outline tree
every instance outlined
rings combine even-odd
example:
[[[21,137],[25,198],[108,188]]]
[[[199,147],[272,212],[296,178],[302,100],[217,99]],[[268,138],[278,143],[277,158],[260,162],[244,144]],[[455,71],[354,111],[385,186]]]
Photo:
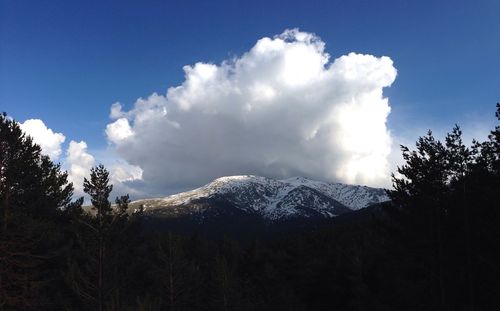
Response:
[[[498,294],[483,290],[485,284],[490,284],[490,288],[499,288],[492,276],[492,271],[498,271],[498,266],[494,263],[500,261],[500,248],[498,224],[500,220],[499,198],[500,180],[500,127],[496,126],[485,143],[474,141],[470,148],[463,143],[460,128],[456,125],[447,136],[444,144],[434,138],[430,130],[426,137],[419,138],[416,144],[416,150],[410,151],[406,146],[401,146],[406,164],[398,168],[399,176],[393,175],[394,190],[388,192],[396,208],[389,209],[400,234],[391,238],[397,239],[396,245],[401,248],[404,261],[410,261],[415,264],[406,268],[417,270],[421,265],[424,277],[416,277],[414,284],[418,280],[422,281],[420,289],[430,289],[426,293],[430,306],[441,310],[466,308],[473,311],[480,300],[483,306],[495,306]],[[497,104],[496,116],[500,119],[500,104]]]
[[[117,207],[116,210],[118,214],[123,215],[127,212],[128,208],[128,204],[130,203],[130,199],[128,194],[120,197],[118,197],[116,198],[115,203]]]
[[[79,202],[71,202],[74,187],[67,180],[67,172],[62,172],[59,164],[55,164],[46,156],[41,154],[41,148],[32,141],[31,137],[25,135],[16,121],[9,118],[4,112],[0,117],[0,309],[22,308],[27,309],[41,309],[42,305],[50,303],[49,295],[53,294],[48,288],[52,282],[53,278],[50,273],[49,263],[66,249],[61,245],[65,243],[57,236],[59,228],[56,224],[62,209],[70,206],[77,207]]]
[[[90,179],[84,178],[84,192],[90,196],[92,205],[92,209],[96,212],[96,216],[98,223],[101,228],[104,227],[105,222],[106,218],[110,216],[112,211],[111,204],[109,200],[109,196],[113,188],[113,185],[109,185],[109,173],[101,163],[101,165],[91,168]]]
[[[109,172],[102,164],[92,168],[90,174],[90,179],[84,178],[84,191],[89,195],[92,205],[90,214],[77,211],[73,213],[76,225],[74,229],[74,233],[78,240],[78,245],[69,261],[69,267],[67,275],[67,281],[77,295],[85,301],[91,310],[119,309],[121,302],[120,288],[125,286],[128,267],[129,252],[131,245],[133,227],[127,212],[130,201],[128,194],[115,199],[116,206],[112,207],[109,196],[113,189],[113,185],[109,184]]]
[[[73,185],[67,181],[67,173],[62,171],[59,164],[55,164],[46,156],[41,154],[41,148],[32,141],[31,137],[24,134],[16,121],[9,119],[4,112],[0,117],[0,192],[2,215],[2,227],[5,232],[9,224],[10,214],[16,212],[42,217],[52,216],[70,203],[73,195]]]
[[[70,263],[70,281],[72,286],[79,295],[94,305],[95,305],[97,310],[104,311],[104,306],[106,293],[105,274],[106,247],[108,230],[111,218],[111,204],[108,199],[113,187],[109,182],[109,173],[102,164],[91,169],[90,180],[84,177],[84,192],[90,196],[93,211],[95,215],[82,214],[77,221],[84,226],[76,232],[81,237],[79,242],[82,252],[76,260]],[[88,260],[85,262],[79,261],[82,257]]]
[[[159,237],[154,249],[154,260],[150,262],[152,275],[155,283],[153,292],[159,297],[159,304],[162,310],[181,310],[190,309],[196,297],[197,288],[200,284],[197,264],[188,259],[184,251],[185,241],[180,237],[174,235],[169,231],[165,237]]]

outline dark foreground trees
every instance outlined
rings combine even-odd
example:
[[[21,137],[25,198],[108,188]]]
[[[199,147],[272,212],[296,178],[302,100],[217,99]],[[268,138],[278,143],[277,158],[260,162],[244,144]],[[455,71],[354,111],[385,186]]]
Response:
[[[67,308],[72,308],[76,300],[84,303],[79,310],[123,310],[122,304],[125,302],[129,303],[127,296],[134,292],[128,292],[130,284],[135,281],[129,274],[136,268],[135,259],[132,250],[136,246],[137,223],[127,213],[128,204],[130,201],[128,195],[116,198],[116,205],[112,207],[109,196],[113,188],[109,183],[109,173],[104,166],[100,165],[91,169],[90,179],[84,179],[84,192],[90,196],[92,205],[88,213],[78,213],[73,216],[71,230],[73,234],[74,246],[68,257],[68,269],[66,273],[66,280],[74,295],[72,300],[67,302]]]
[[[75,206],[80,203],[70,203],[73,193],[73,186],[67,182],[67,174],[61,171],[59,164],[53,164],[47,156],[42,155],[40,147],[34,144],[29,136],[24,135],[18,124],[4,114],[0,114],[0,310],[42,309],[51,303],[48,293],[57,280],[57,267],[54,265],[69,246],[57,227],[61,219],[61,210],[69,206]]]
[[[441,310],[488,310],[498,308],[500,293],[499,265],[500,259],[500,127],[498,126],[491,132],[487,141],[481,142],[475,141],[471,147],[466,147],[462,141],[460,128],[456,126],[443,143],[435,139],[431,132],[418,140],[414,152],[402,146],[405,164],[397,170],[401,177],[393,177],[394,189],[390,194],[395,206],[391,211],[393,216],[394,238],[390,240],[392,244],[391,253],[401,264],[395,263],[395,267],[403,269],[398,274],[399,282],[404,282],[406,278],[413,278],[411,290],[405,292],[405,301],[425,296],[425,306]],[[500,107],[498,103],[496,115],[500,120]]]
[[[394,188],[390,193],[394,203],[361,211],[343,222],[342,217],[295,232],[266,239],[242,240],[231,238],[210,239],[197,234],[189,235],[148,229],[147,216],[131,214],[128,210],[129,196],[118,197],[113,206],[109,199],[112,188],[107,170],[102,166],[94,167],[84,189],[91,199],[92,207],[82,208],[82,199],[71,203],[72,187],[59,167],[40,154],[40,148],[21,132],[16,123],[1,115],[0,123],[0,310],[284,310],[497,310],[500,305],[500,128],[496,127],[487,141],[474,143],[470,148],[462,142],[460,129],[456,126],[442,143],[430,133],[418,140],[414,151],[403,146],[404,164],[393,178]]]

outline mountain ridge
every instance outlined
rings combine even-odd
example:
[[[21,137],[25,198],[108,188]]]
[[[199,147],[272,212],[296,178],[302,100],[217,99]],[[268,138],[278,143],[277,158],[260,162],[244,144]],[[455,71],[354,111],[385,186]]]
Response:
[[[130,208],[137,211],[142,207],[145,216],[165,218],[183,217],[187,216],[195,219],[199,222],[203,222],[209,219],[230,215],[249,216],[260,218],[267,222],[278,222],[286,220],[302,218],[313,219],[321,219],[330,218],[390,200],[384,189],[338,183],[332,183],[317,181],[303,177],[294,177],[280,180],[252,175],[237,175],[220,177],[201,187],[188,191],[160,198],[136,200],[130,203]]]

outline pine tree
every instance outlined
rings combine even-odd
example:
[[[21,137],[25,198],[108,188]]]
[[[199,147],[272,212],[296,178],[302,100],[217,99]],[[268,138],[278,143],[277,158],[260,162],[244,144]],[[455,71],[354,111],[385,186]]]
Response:
[[[9,118],[4,112],[0,117],[0,309],[7,310],[15,308],[24,309],[36,309],[41,310],[43,305],[51,304],[49,296],[55,294],[49,288],[53,282],[54,277],[49,274],[54,272],[48,268],[49,263],[65,251],[64,242],[58,235],[60,229],[57,223],[62,210],[69,206],[78,207],[79,201],[70,203],[73,193],[73,187],[67,180],[67,173],[61,171],[60,165],[52,163],[49,158],[41,153],[41,148],[32,141],[31,137],[24,134],[16,121]]]
[[[84,192],[88,194],[91,198],[92,208],[96,213],[96,218],[97,218],[99,227],[103,228],[105,223],[106,218],[110,216],[112,211],[111,204],[109,200],[109,196],[113,188],[113,186],[109,184],[109,173],[102,164],[98,166],[91,169],[90,180],[84,177]]]
[[[117,207],[116,210],[117,214],[123,215],[127,212],[129,203],[130,203],[130,198],[128,194],[120,197],[118,197],[116,198],[115,203]]]
[[[446,216],[448,212],[448,202],[450,198],[450,191],[448,183],[452,175],[452,169],[457,167],[454,161],[456,155],[450,155],[446,146],[434,138],[430,130],[426,136],[419,138],[416,144],[416,150],[411,151],[405,146],[401,147],[406,164],[398,168],[398,172],[402,177],[398,178],[393,175],[393,185],[395,190],[389,192],[392,200],[399,209],[399,221],[406,238],[398,243],[406,244],[408,252],[415,257],[415,265],[421,265],[422,272],[427,276],[423,280],[424,284],[421,288],[427,290],[428,299],[434,302],[434,307],[444,308],[447,302],[444,265],[445,267],[445,254]],[[459,136],[458,127],[455,133]]]
[[[96,237],[98,241],[97,245],[98,251],[97,266],[98,264],[97,294],[98,296],[98,307],[99,311],[104,311],[104,294],[105,296],[104,274],[105,246],[106,222],[111,214],[111,204],[108,199],[113,187],[112,185],[109,185],[109,174],[102,164],[96,167],[91,169],[90,181],[85,178],[84,181],[84,192],[91,196],[92,208],[96,211],[97,225],[95,229]]]
[[[198,285],[198,279],[197,270],[194,264],[187,257],[183,250],[184,242],[180,237],[176,236],[169,232],[165,238],[160,238],[156,246],[154,255],[155,259],[151,264],[153,269],[154,277],[157,283],[155,293],[161,298],[160,303],[164,310],[181,310],[188,309],[194,303],[193,299]]]
[[[128,218],[128,206],[130,200],[128,195],[117,197],[115,201],[116,205],[112,207],[109,197],[114,187],[109,183],[109,173],[102,164],[91,169],[90,179],[84,178],[84,191],[89,195],[92,205],[90,214],[79,210],[74,210],[73,214],[75,224],[74,233],[78,238],[78,245],[68,262],[69,268],[66,277],[67,281],[79,298],[89,305],[89,310],[111,310],[120,309],[124,295],[122,289],[126,287],[128,281],[127,276],[129,268],[130,251],[133,246],[131,242],[134,238],[135,223]]]
[[[500,232],[498,225],[500,218],[499,204],[500,200],[500,127],[496,126],[485,143],[474,141],[471,148],[465,146],[461,138],[462,132],[456,125],[447,136],[444,144],[435,139],[430,132],[424,137],[418,139],[415,152],[402,145],[403,157],[407,163],[398,169],[399,177],[393,176],[394,190],[389,192],[395,206],[391,213],[399,229],[400,236],[394,235],[390,238],[397,241],[394,245],[402,249],[401,254],[404,261],[413,260],[413,265],[408,265],[408,269],[418,270],[420,266],[427,277],[419,277],[414,280],[415,285],[420,279],[419,289],[429,289],[426,294],[430,307],[442,309],[461,309],[474,310],[478,304],[490,307],[498,303],[497,299],[500,289],[496,281],[499,275],[491,272],[498,270],[500,242]],[[497,104],[496,116],[500,119],[500,104]],[[493,293],[483,289],[493,289]]]

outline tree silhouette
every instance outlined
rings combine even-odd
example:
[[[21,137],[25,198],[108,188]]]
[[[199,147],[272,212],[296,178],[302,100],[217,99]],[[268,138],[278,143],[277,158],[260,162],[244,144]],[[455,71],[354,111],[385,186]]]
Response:
[[[481,296],[481,304],[492,306],[496,303],[496,295],[482,289],[484,284],[490,284],[492,288],[498,288],[491,276],[491,271],[499,268],[492,262],[498,262],[500,245],[498,223],[500,219],[499,199],[500,179],[499,169],[500,149],[500,127],[496,126],[489,136],[488,140],[483,142],[474,141],[470,148],[463,143],[460,128],[456,125],[445,139],[445,144],[435,139],[430,131],[427,135],[418,139],[415,150],[411,151],[406,146],[401,146],[406,163],[398,169],[399,176],[392,175],[394,188],[389,194],[396,208],[389,209],[399,229],[396,245],[404,250],[406,259],[414,264],[407,269],[421,270],[426,277],[418,277],[422,282],[421,289],[430,289],[425,294],[429,300],[430,305],[441,310],[466,308],[473,311]],[[497,104],[496,117],[500,118],[500,104]],[[484,269],[486,263],[490,269]]]
[[[62,210],[70,206],[77,208],[81,201],[71,203],[73,192],[72,184],[67,182],[67,173],[61,171],[59,164],[55,164],[46,156],[41,154],[41,148],[32,141],[31,137],[24,134],[16,121],[9,118],[4,112],[0,117],[0,309],[25,308],[40,308],[42,304],[48,303],[48,299],[44,293],[54,277],[48,275],[48,264],[66,249],[61,245],[65,243],[57,235],[58,229],[55,224]]]

